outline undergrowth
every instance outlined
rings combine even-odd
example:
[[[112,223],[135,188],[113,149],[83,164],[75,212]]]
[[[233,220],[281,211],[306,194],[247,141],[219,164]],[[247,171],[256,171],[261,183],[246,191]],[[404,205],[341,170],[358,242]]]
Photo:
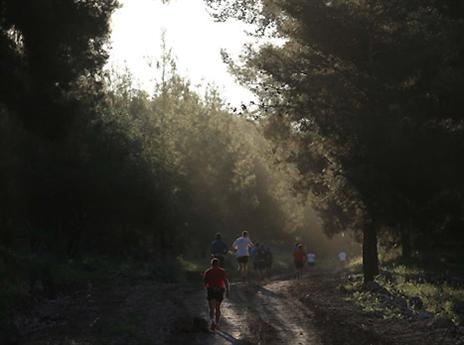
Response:
[[[428,270],[421,267],[419,263],[412,261],[406,262],[402,261],[396,256],[385,257],[381,265],[381,273],[375,280],[382,290],[373,292],[364,288],[362,280],[362,258],[357,258],[351,261],[348,267],[350,278],[343,284],[342,289],[348,293],[346,299],[354,302],[360,306],[364,311],[378,314],[385,319],[394,318],[402,319],[412,314],[404,313],[406,309],[417,315],[422,312],[430,313],[430,317],[439,317],[448,319],[457,325],[464,325],[464,286],[447,281],[443,271]],[[389,295],[395,303],[385,303],[382,295]],[[435,279],[438,275],[441,279]]]
[[[149,279],[160,282],[173,283],[189,280],[188,271],[181,261],[175,259],[146,262],[142,262],[129,259],[118,259],[103,257],[89,256],[76,259],[70,259],[49,255],[33,255],[16,252],[0,246],[0,333],[12,328],[12,323],[14,319],[14,315],[27,313],[31,306],[43,299],[52,299],[75,290],[84,289],[91,285],[97,285],[110,280],[127,279],[131,281],[139,279]],[[197,273],[197,280],[202,281]]]

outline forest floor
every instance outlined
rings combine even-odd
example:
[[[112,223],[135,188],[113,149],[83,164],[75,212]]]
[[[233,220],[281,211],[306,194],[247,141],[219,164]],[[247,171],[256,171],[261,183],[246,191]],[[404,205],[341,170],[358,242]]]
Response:
[[[259,283],[232,283],[230,298],[223,302],[223,319],[220,332],[208,333],[206,299],[198,277],[198,283],[170,284],[155,282],[150,276],[135,278],[120,276],[81,290],[61,295],[51,300],[43,301],[21,318],[14,321],[21,334],[10,343],[25,345],[145,345],[169,344],[208,345],[242,344],[337,345],[398,344],[447,345],[464,344],[464,330],[450,323],[440,322],[430,317],[422,318],[420,313],[408,314],[407,318],[387,318],[379,310],[367,311],[349,297],[355,293],[341,288],[346,281],[352,279],[346,271],[338,271],[331,268],[319,268],[306,273],[305,279],[296,281],[287,277],[279,277]]]

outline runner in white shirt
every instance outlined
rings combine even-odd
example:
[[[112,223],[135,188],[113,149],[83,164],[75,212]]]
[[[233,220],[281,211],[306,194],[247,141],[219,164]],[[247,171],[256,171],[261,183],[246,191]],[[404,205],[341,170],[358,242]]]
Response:
[[[343,265],[345,265],[347,261],[347,253],[343,251],[338,254],[339,262]]]
[[[241,276],[242,281],[246,281],[248,259],[250,254],[249,249],[254,246],[251,240],[249,239],[247,231],[243,231],[242,236],[236,239],[232,245],[232,247],[235,251],[236,257],[239,264],[239,269]]]
[[[316,254],[311,252],[307,254],[307,261],[309,265],[310,266],[314,266],[315,264],[316,258]]]

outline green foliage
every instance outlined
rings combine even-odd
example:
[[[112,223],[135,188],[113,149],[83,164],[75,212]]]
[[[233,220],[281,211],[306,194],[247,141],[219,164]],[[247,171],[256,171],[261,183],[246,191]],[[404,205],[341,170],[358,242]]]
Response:
[[[463,34],[462,8],[453,1],[364,1],[302,1],[298,0],[254,1],[208,1],[219,20],[230,16],[259,24],[258,34],[284,38],[279,44],[267,44],[246,49],[241,65],[226,59],[240,79],[256,91],[261,100],[261,106],[274,118],[269,123],[278,129],[269,131],[281,143],[293,138],[300,146],[293,158],[305,178],[300,187],[311,190],[328,234],[349,229],[364,231],[365,264],[369,264],[370,280],[376,272],[376,232],[386,226],[406,248],[410,246],[419,252],[438,247],[446,233],[463,244],[463,238],[456,230],[462,226],[462,172],[463,139],[462,97],[458,94],[464,83],[462,58]],[[287,138],[282,133],[282,121],[287,129]]]
[[[117,0],[100,0],[80,1],[66,0],[60,1],[48,0],[39,2],[27,1],[1,0],[0,5],[0,62],[2,77],[0,84],[0,102],[6,105],[13,114],[20,119],[23,126],[41,136],[55,139],[65,136],[73,121],[80,115],[76,108],[80,105],[69,93],[75,83],[82,78],[90,78],[97,82],[101,79],[101,69],[107,58],[106,46],[109,33],[109,19],[117,4]]]
[[[1,249],[0,272],[6,284],[0,288],[0,302],[2,318],[7,321],[23,300],[26,306],[34,295],[53,297],[59,289],[80,286],[101,277],[105,278],[117,274],[137,279],[146,276],[169,282],[193,278],[183,261],[175,259],[181,254],[189,254],[206,266],[209,243],[216,231],[221,231],[225,239],[231,242],[241,230],[248,229],[254,239],[280,240],[301,227],[303,212],[302,202],[292,189],[298,173],[294,166],[286,163],[280,154],[276,154],[258,124],[228,112],[216,89],[210,87],[203,96],[176,72],[174,60],[166,49],[159,64],[163,74],[152,95],[137,89],[129,74],[117,75],[101,70],[108,53],[106,49],[111,13],[117,6],[117,1],[20,1],[0,0],[0,157],[0,233]],[[150,262],[139,270],[137,262]]]
[[[0,327],[12,320],[13,313],[27,309],[34,299],[38,297],[45,297],[54,298],[59,290],[65,290],[69,288],[85,288],[90,281],[94,282],[102,277],[106,277],[115,264],[101,259],[93,260],[85,259],[77,261],[68,260],[50,255],[44,256],[38,256],[27,253],[20,254],[2,246],[0,248],[0,274],[2,277],[2,284],[0,287]]]
[[[378,314],[382,315],[382,319],[404,319],[405,317],[401,310],[398,308],[383,305],[379,300],[379,299],[369,292],[355,291],[350,296],[345,299],[351,301],[359,305],[364,312]],[[347,289],[349,292],[349,287]]]
[[[284,237],[301,226],[303,208],[298,197],[291,190],[298,171],[290,165],[276,163],[281,157],[273,153],[272,147],[256,124],[229,114],[214,87],[201,96],[176,72],[175,62],[166,48],[158,67],[164,70],[152,96],[135,88],[130,75],[108,74],[104,81],[98,82],[91,75],[73,82],[67,93],[74,102],[73,111],[80,115],[71,123],[66,137],[53,142],[24,128],[10,107],[1,108],[3,121],[0,125],[7,154],[2,173],[4,209],[2,236],[7,247],[23,252],[30,252],[39,257],[50,254],[77,260],[89,254],[133,258],[142,260],[174,257],[185,251],[202,257],[214,232],[222,231],[229,240],[245,227],[257,238],[267,236]]]
[[[375,280],[383,290],[377,293],[366,291],[363,287],[363,281],[355,274],[361,271],[359,260],[351,261],[349,269],[353,274],[351,279],[343,284],[343,290],[348,293],[347,299],[356,303],[365,311],[381,314],[385,318],[404,318],[408,316],[405,312],[394,305],[383,302],[379,299],[379,294],[387,294],[393,298],[405,299],[409,309],[415,312],[428,311],[435,317],[445,317],[460,326],[464,320],[460,307],[464,301],[464,290],[462,285],[441,279],[440,271],[430,269],[426,270],[414,264],[398,264],[395,259],[390,259],[382,265],[383,269],[382,274]],[[415,305],[414,301],[420,299],[422,306]]]
[[[292,178],[296,178],[296,171],[289,166],[275,164],[271,145],[263,138],[260,128],[244,119],[235,117],[227,112],[216,90],[210,88],[202,98],[190,88],[189,82],[177,75],[174,63],[167,52],[161,65],[163,78],[158,84],[152,97],[133,88],[128,75],[114,78],[108,86],[108,101],[112,117],[140,146],[139,160],[145,162],[154,180],[162,180],[163,184],[154,188],[161,188],[161,194],[170,215],[170,220],[179,222],[171,225],[170,229],[178,229],[178,238],[172,238],[172,242],[180,246],[188,242],[192,248],[206,248],[213,232],[222,231],[230,241],[243,227],[251,229],[255,237],[295,230],[301,222],[302,208],[297,197],[291,193]],[[169,236],[177,236],[173,230]],[[172,248],[176,253],[181,248]]]

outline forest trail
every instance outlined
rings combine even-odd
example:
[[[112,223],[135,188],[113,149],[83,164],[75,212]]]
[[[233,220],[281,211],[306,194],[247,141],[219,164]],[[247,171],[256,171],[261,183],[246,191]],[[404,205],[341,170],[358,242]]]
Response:
[[[21,334],[17,341],[7,344],[24,345],[284,345],[415,345],[419,341],[424,345],[447,345],[464,344],[464,332],[447,330],[441,326],[430,326],[430,320],[422,320],[415,316],[408,319],[385,319],[382,313],[365,311],[352,302],[346,300],[347,294],[339,289],[344,272],[331,269],[318,269],[310,271],[300,282],[281,276],[258,284],[231,282],[230,298],[223,300],[221,329],[213,333],[208,331],[208,308],[200,274],[194,276],[190,283],[158,283],[149,275],[137,278],[124,276],[115,277],[105,282],[47,300],[38,303],[34,309],[15,322]]]
[[[25,334],[20,341],[21,345],[150,345],[166,344],[181,345],[276,345],[280,344],[297,345],[321,345],[320,338],[312,324],[313,313],[305,307],[291,291],[300,283],[290,280],[274,280],[259,285],[252,283],[232,283],[230,298],[224,300],[222,308],[223,314],[220,330],[213,333],[207,331],[208,310],[204,291],[200,284],[160,284],[147,279],[136,282],[126,279],[103,286],[95,287],[67,296],[63,296],[40,305],[30,314],[21,327]]]
[[[312,324],[313,313],[304,306],[296,297],[292,295],[292,291],[298,283],[293,280],[276,280],[261,285],[241,283],[232,283],[230,298],[224,300],[222,307],[222,313],[221,329],[213,334],[199,334],[194,341],[196,344],[223,345],[229,344],[238,345],[245,344],[249,345],[254,344],[278,345],[279,344],[298,345],[302,344],[313,345],[321,344],[320,338]],[[206,301],[203,292],[192,295],[188,307],[191,313],[200,313],[202,319],[208,320]],[[178,339],[180,345],[182,340]]]

